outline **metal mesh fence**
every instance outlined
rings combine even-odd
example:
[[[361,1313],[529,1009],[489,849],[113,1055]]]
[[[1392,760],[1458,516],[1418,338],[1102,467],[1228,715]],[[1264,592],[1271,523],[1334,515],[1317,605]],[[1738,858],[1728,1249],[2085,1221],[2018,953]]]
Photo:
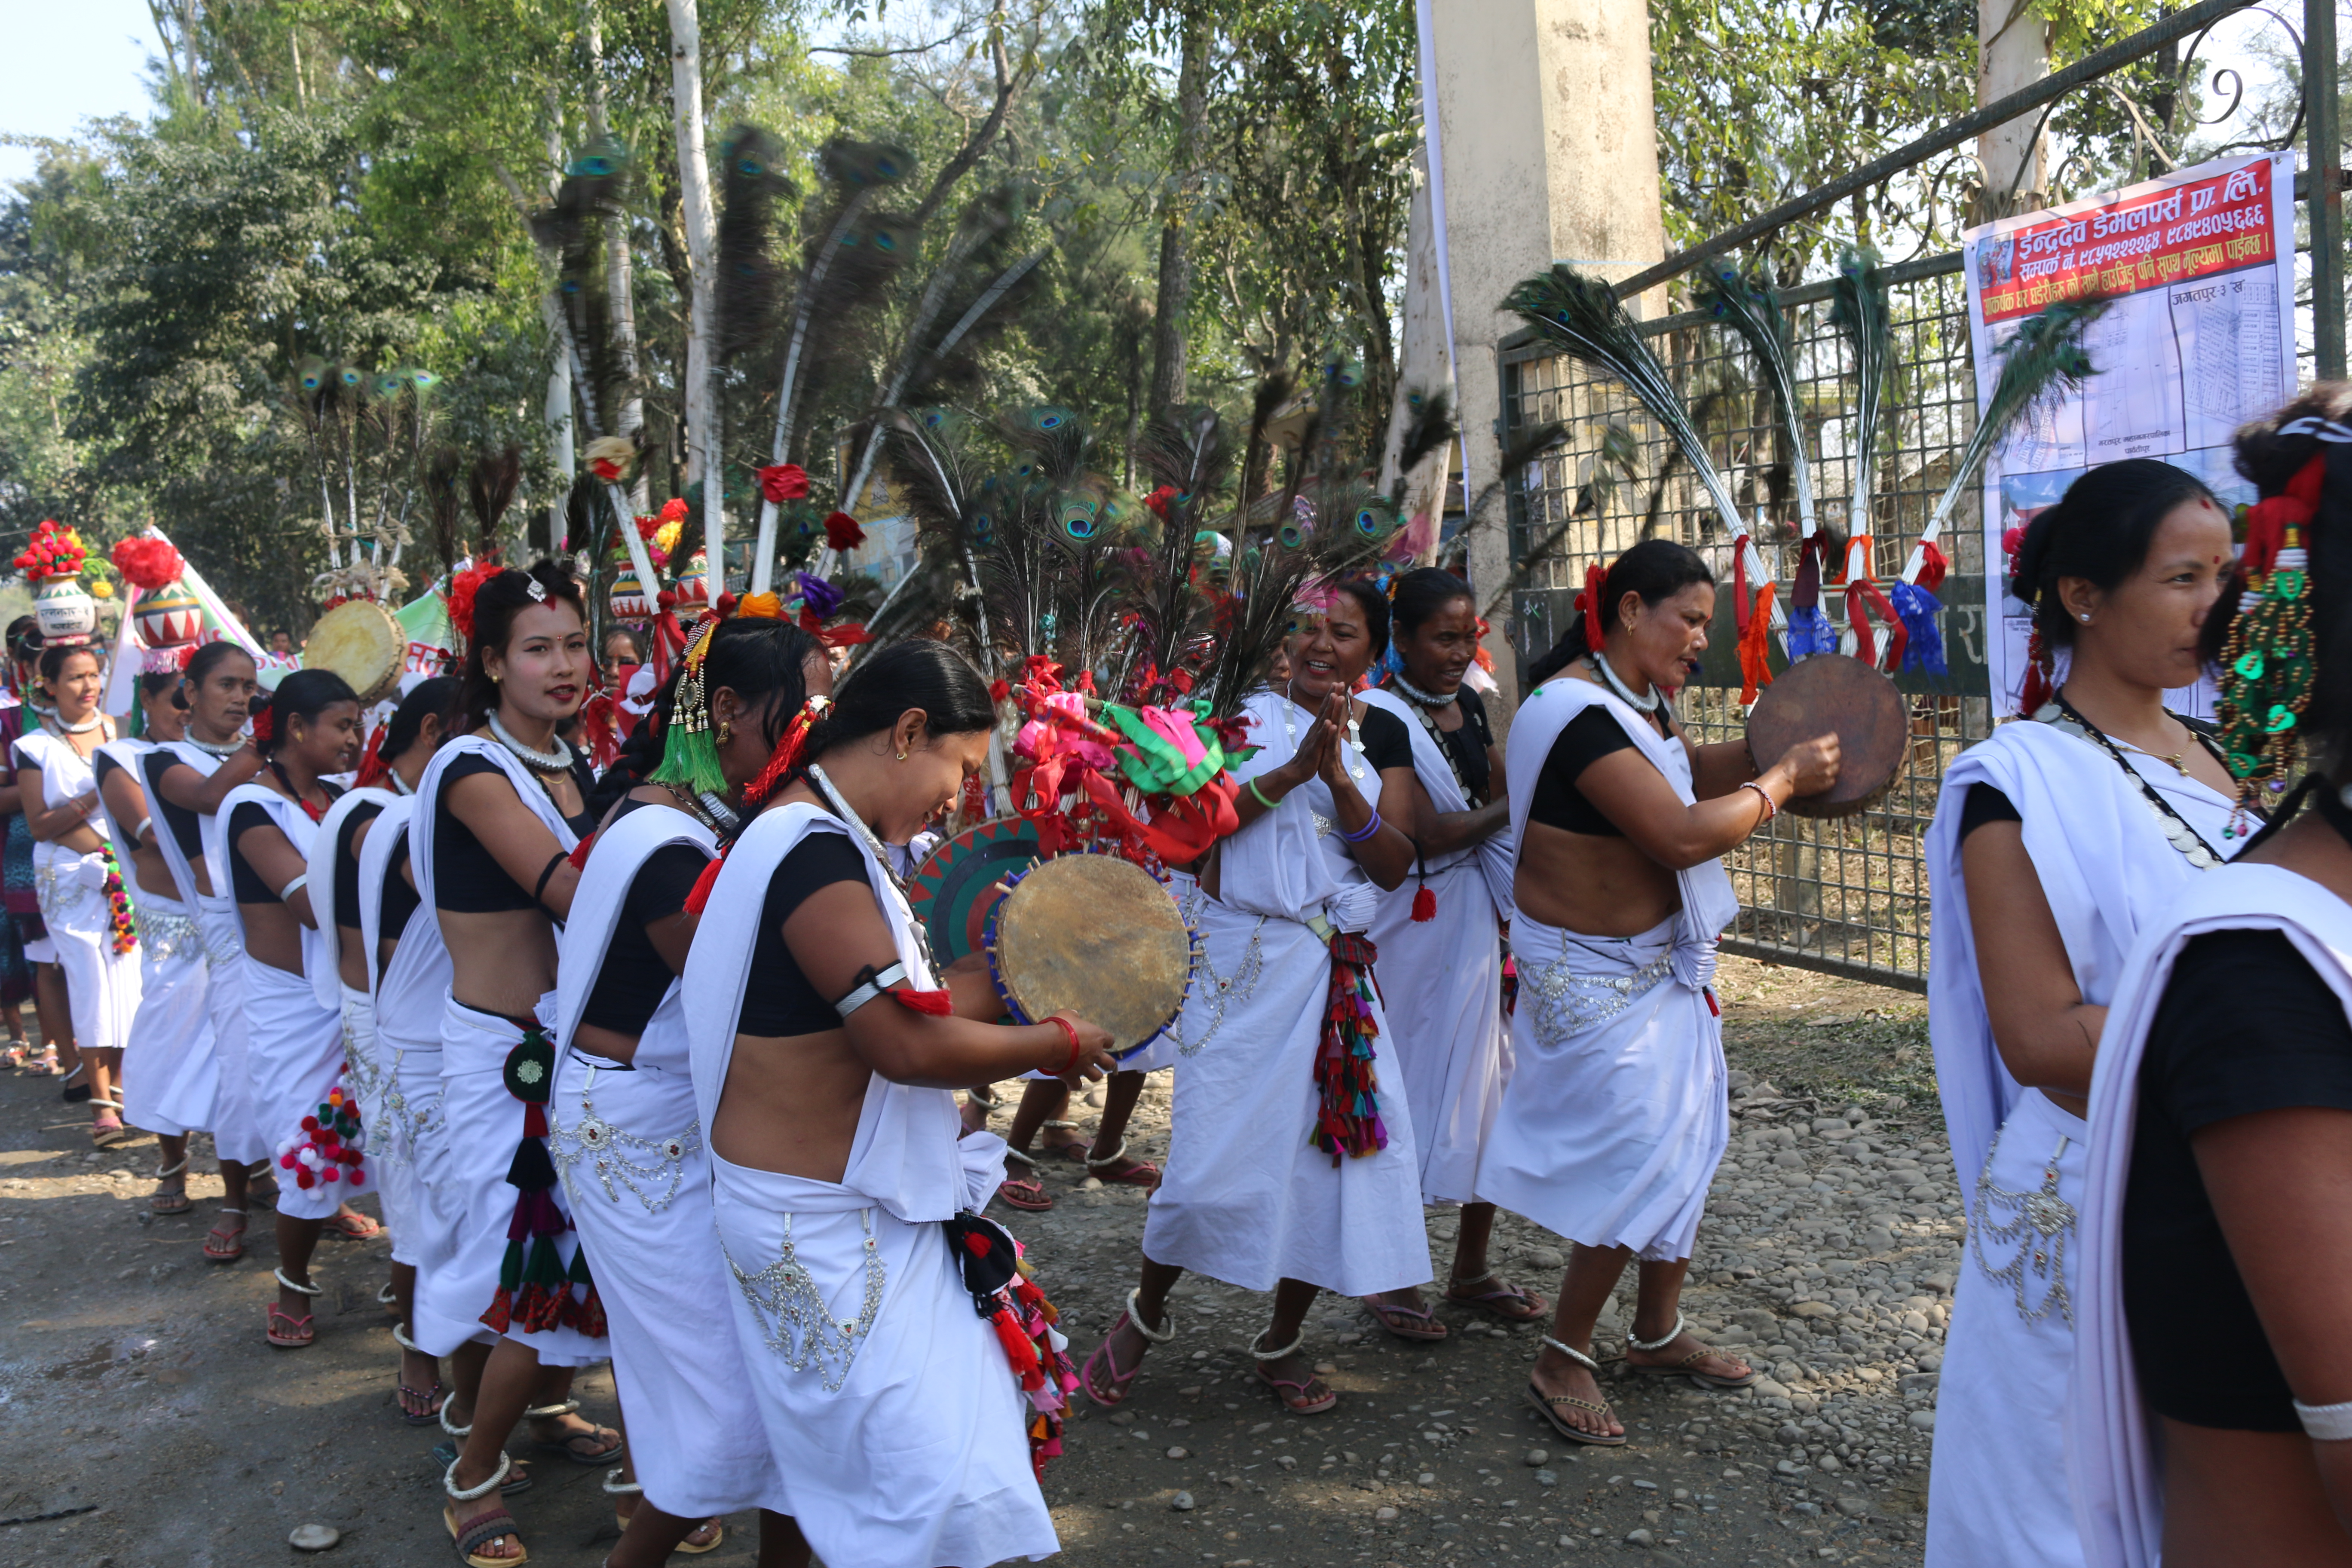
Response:
[[[1940,593],[1949,676],[1898,676],[1911,714],[1909,762],[1890,791],[1864,813],[1837,820],[1808,820],[1786,812],[1729,858],[1743,913],[1724,944],[1727,950],[1907,987],[1923,988],[1927,963],[1927,888],[1922,845],[1945,767],[1961,747],[1990,733],[1980,506],[1964,500],[1941,541],[1953,567]],[[1677,463],[1667,434],[1615,383],[1540,346],[1518,346],[1502,353],[1504,410],[1510,435],[1556,418],[1568,426],[1568,440],[1537,463],[1508,500],[1513,559],[1530,563],[1513,606],[1515,643],[1524,661],[1542,654],[1565,628],[1588,562],[1605,563],[1644,536],[1670,537],[1697,549],[1730,584],[1733,543],[1715,506]],[[1956,255],[1894,269],[1890,279],[1898,378],[1880,437],[1875,493],[1869,507],[1875,574],[1884,584],[1898,573],[1976,422],[1976,400],[1962,280]],[[1770,403],[1737,340],[1696,312],[1645,324],[1654,348],[1675,375],[1785,596],[1796,566],[1797,516]],[[1854,479],[1851,348],[1827,320],[1827,285],[1787,292],[1820,522],[1845,535]],[[1702,673],[1681,700],[1683,720],[1700,742],[1744,734],[1731,594],[1722,594]],[[1824,591],[1822,604],[1838,619],[1843,595]]]

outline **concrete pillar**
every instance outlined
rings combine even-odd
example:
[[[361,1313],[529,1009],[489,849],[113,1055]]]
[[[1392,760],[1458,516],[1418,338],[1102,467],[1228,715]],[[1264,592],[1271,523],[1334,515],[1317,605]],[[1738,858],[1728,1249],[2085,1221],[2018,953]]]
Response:
[[[1475,501],[1498,478],[1501,403],[1495,345],[1519,325],[1500,309],[1512,286],[1561,259],[1605,278],[1626,278],[1664,257],[1647,9],[1641,0],[1422,0],[1425,102],[1433,107],[1467,498]],[[1469,525],[1470,571],[1483,605],[1503,591],[1512,569],[1505,500],[1497,494]],[[1516,658],[1507,636],[1508,599],[1490,617],[1503,724],[1517,700]]]
[[[2026,0],[1978,0],[1979,52],[1977,100],[1980,107],[2023,89],[2048,73],[2050,28]],[[1978,145],[1986,184],[1971,215],[1974,222],[1983,222],[2042,206],[2045,185],[2046,139],[2035,136],[2042,112],[2038,110],[1980,135]]]

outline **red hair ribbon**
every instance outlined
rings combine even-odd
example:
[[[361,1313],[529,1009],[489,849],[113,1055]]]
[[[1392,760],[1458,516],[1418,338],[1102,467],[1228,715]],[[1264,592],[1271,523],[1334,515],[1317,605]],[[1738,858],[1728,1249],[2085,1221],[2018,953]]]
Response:
[[[387,725],[378,724],[373,728],[353,781],[353,788],[367,787],[381,784],[391,773],[390,765],[382,759],[381,750]]]
[[[1741,704],[1753,704],[1761,688],[1770,685],[1774,678],[1769,667],[1768,655],[1770,610],[1778,584],[1769,580],[1759,588],[1752,607],[1748,597],[1747,561],[1751,545],[1749,534],[1742,533],[1733,543],[1735,585],[1734,607],[1738,639],[1738,652],[1743,682]]]
[[[2052,677],[2053,662],[2041,631],[2037,626],[2029,637],[2028,652],[2029,666],[2021,698],[2020,713],[2030,719],[2052,700],[2055,690]]]
[[[2273,569],[2288,527],[2306,525],[2315,514],[2326,472],[2325,453],[2314,455],[2289,481],[2283,494],[2261,499],[2247,510],[2242,566],[2248,576],[2259,579]]]
[[[684,902],[685,910],[698,917],[703,913],[724,863],[723,856],[712,859],[697,879]]]
[[[788,777],[803,755],[808,735],[814,722],[830,707],[830,699],[812,695],[789,723],[786,731],[763,769],[745,788],[743,798],[747,810],[756,810]]]
[[[1601,606],[1607,573],[1597,562],[1588,564],[1584,590],[1574,599],[1575,607],[1585,615],[1585,638],[1590,651],[1597,657],[1602,652],[1603,641]]]

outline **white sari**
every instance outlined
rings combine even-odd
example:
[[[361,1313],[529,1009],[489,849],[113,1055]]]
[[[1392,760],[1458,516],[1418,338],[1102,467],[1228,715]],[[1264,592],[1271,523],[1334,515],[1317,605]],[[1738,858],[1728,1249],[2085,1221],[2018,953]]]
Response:
[[[185,765],[208,779],[224,762],[185,740],[163,744],[141,761],[149,799],[158,819],[158,846],[185,905],[194,911],[205,960],[206,980],[203,994],[216,1065],[216,1091],[211,1129],[219,1158],[248,1165],[272,1158],[273,1150],[263,1134],[250,1089],[242,1002],[244,957],[240,925],[226,885],[219,884],[209,898],[200,893],[194,868],[173,830],[162,820],[160,780],[172,765]],[[200,836],[208,831],[213,816],[197,816]],[[208,867],[209,872],[225,879],[226,868]]]
[[[309,976],[322,1005],[331,1005],[341,1019],[346,1087],[357,1098],[363,1121],[373,1141],[383,1118],[384,1097],[389,1085],[388,1063],[378,1047],[371,991],[342,984],[341,928],[335,918],[341,869],[336,850],[345,823],[355,814],[372,807],[378,816],[398,797],[390,790],[372,787],[351,789],[334,802],[318,826],[307,856],[307,891],[320,921],[320,963]],[[404,1163],[395,1179],[380,1160],[370,1160],[368,1173],[393,1241],[395,1261],[414,1261],[404,1254],[400,1234],[415,1224],[408,1204],[413,1188]]]
[[[962,1137],[952,1093],[897,1084],[872,1077],[842,1181],[832,1183],[738,1165],[712,1152],[717,1230],[740,1351],[777,1468],[784,1504],[820,1560],[861,1568],[978,1568],[1014,1557],[1045,1558],[1060,1545],[1031,1467],[1024,1425],[1029,1408],[992,1328],[976,1315],[944,1239],[942,1221],[982,1206],[1003,1179],[1003,1142],[986,1132]],[[729,1069],[768,889],[780,863],[809,832],[842,833],[859,844],[873,890],[914,988],[935,985],[908,909],[884,868],[835,817],[796,802],[762,812],[737,840],[712,890],[682,980],[693,1083],[701,1125],[713,1125]]]
[[[219,1088],[219,1072],[205,1003],[205,970],[202,939],[190,907],[175,898],[138,888],[131,889],[139,940],[142,992],[124,1053],[121,1089],[125,1123],[164,1136],[182,1135],[211,1126]],[[98,752],[125,769],[153,802],[140,760],[156,748],[141,740],[119,740],[101,746]],[[121,823],[100,794],[110,841],[131,845],[137,823]],[[169,832],[159,819],[151,829],[160,838]]]
[[[80,854],[51,840],[34,844],[34,868],[40,910],[67,983],[76,1042],[80,1048],[122,1049],[127,1044],[141,995],[141,959],[136,950],[117,953],[112,942],[110,908],[103,891],[107,855],[102,851]],[[39,728],[16,742],[16,765],[40,769],[46,809],[55,809],[96,788],[93,766],[58,735]],[[102,837],[107,837],[107,818],[94,813],[89,824]]]
[[[2158,1428],[2142,1404],[2124,1304],[2123,1232],[2145,1046],[2179,954],[2192,938],[2219,930],[2282,931],[2352,1015],[2352,909],[2320,885],[2282,867],[2232,865],[2198,879],[2145,926],[2116,987],[2116,1004],[2106,1021],[2095,1068],[2090,1104],[2091,1153],[2082,1205],[2076,1347],[2065,1425],[2065,1448],[2083,1559],[2094,1568],[2156,1568],[2160,1560],[2164,1501]]]
[[[457,1223],[446,1263],[419,1272],[417,1343],[430,1354],[447,1354],[457,1347],[445,1337],[448,1330],[476,1321],[535,1350],[541,1365],[581,1367],[610,1355],[593,1286],[577,1279],[579,1245],[558,1183],[545,1192],[562,1224],[552,1241],[567,1281],[549,1294],[563,1302],[562,1320],[534,1327],[507,1312],[519,1289],[509,1279],[509,1227],[517,1221],[519,1193],[506,1179],[529,1121],[525,1104],[508,1090],[504,1068],[509,1054],[526,1037],[526,1022],[474,1009],[446,994],[440,1025],[446,1142],[439,1163],[440,1195]],[[433,913],[436,925],[436,804],[450,763],[468,754],[485,755],[506,774],[525,808],[536,815],[566,852],[579,841],[543,789],[506,747],[485,736],[467,736],[441,747],[419,780],[412,825],[411,866],[424,913]],[[541,996],[530,1021],[560,1048],[553,1028],[555,991]],[[515,1244],[530,1254],[534,1240]]]
[[[642,1032],[629,1065],[562,1048],[549,1110],[550,1143],[607,1313],[615,1382],[627,1419],[638,1480],[652,1504],[677,1517],[704,1519],[757,1506],[783,1512],[787,1507],[735,1332],[732,1281],[715,1246],[710,1163],[696,1107],[681,984],[673,978]],[[597,833],[562,935],[556,1016],[559,1039],[572,1041],[594,990],[637,875],[656,850],[688,844],[708,859],[719,849],[712,830],[681,810],[643,803]]]
[[[348,1165],[321,1157],[308,1184],[302,1180],[303,1149],[312,1141],[302,1121],[317,1116],[344,1076],[341,1009],[322,1006],[311,978],[324,961],[319,931],[298,926],[305,972],[291,974],[249,956],[245,957],[242,994],[248,1087],[263,1136],[270,1144],[279,1186],[275,1206],[287,1218],[323,1221],[364,1189],[365,1162]],[[231,910],[242,911],[234,901],[230,821],[238,805],[261,805],[298,854],[307,856],[318,828],[299,804],[257,784],[247,784],[232,790],[205,825],[206,863],[231,891]],[[331,924],[331,908],[322,917]]]
[[[1296,1278],[1346,1296],[1366,1296],[1419,1285],[1431,1279],[1414,1127],[1385,1013],[1375,1002],[1376,1101],[1386,1146],[1362,1157],[1328,1155],[1313,1143],[1321,1096],[1316,1076],[1333,969],[1326,931],[1368,931],[1381,894],[1339,839],[1329,787],[1313,778],[1218,847],[1221,897],[1212,899],[1188,879],[1172,889],[1201,938],[1202,959],[1171,1035],[1179,1048],[1166,1173],[1149,1203],[1142,1248],[1147,1258],[1261,1292]],[[1288,731],[1308,721],[1285,697],[1266,690],[1244,705],[1258,752],[1234,773],[1243,781],[1285,764],[1297,746]],[[1342,742],[1349,763],[1375,794],[1377,778],[1358,750]]]
[[[1513,1026],[1514,1071],[1481,1160],[1475,1194],[1587,1247],[1629,1247],[1645,1261],[1690,1258],[1710,1182],[1727,1142],[1727,1100],[1719,1019],[1710,992],[1720,933],[1737,915],[1738,901],[1719,859],[1677,872],[1681,908],[1649,931],[1633,938],[1591,937],[1517,914],[1511,934],[1521,983]],[[1560,731],[1588,707],[1606,710],[1686,805],[1696,802],[1689,752],[1627,704],[1592,682],[1559,678],[1538,689],[1514,719],[1506,753],[1513,835],[1522,846],[1538,775]]]
[[[1472,1202],[1480,1151],[1496,1117],[1511,1069],[1509,1023],[1501,1002],[1501,923],[1511,909],[1510,869],[1516,856],[1507,828],[1475,847],[1421,864],[1400,888],[1383,896],[1370,932],[1380,954],[1377,969],[1393,1045],[1391,1059],[1412,1112],[1424,1204]],[[1364,702],[1397,716],[1411,737],[1415,773],[1439,814],[1473,810],[1454,768],[1417,708],[1395,693],[1377,689],[1361,693]],[[1425,884],[1435,900],[1435,914],[1424,922],[1411,918],[1418,889]]]
[[[2011,723],[1961,754],[1946,774],[1927,848],[1931,890],[1930,1024],[1941,1100],[1970,1230],[1940,1373],[1926,1553],[1930,1568],[1963,1568],[1995,1561],[2025,1568],[2073,1568],[2084,1561],[2067,1483],[2062,1433],[2075,1347],[2073,1296],[2078,1262],[2072,1225],[2039,1230],[2028,1212],[2070,1218],[2083,1202],[2087,1164],[2095,1151],[2084,1122],[2036,1090],[2023,1089],[2002,1066],[1985,1006],[1961,863],[1961,819],[1967,790],[1981,782],[2000,790],[2021,815],[2022,836],[2084,1003],[2110,1006],[2133,942],[2205,879],[2166,835],[2179,829],[2153,808],[2135,779],[2152,786],[2218,859],[2233,802],[2158,759],[2133,756],[2130,774],[2092,740],[2036,721]]]

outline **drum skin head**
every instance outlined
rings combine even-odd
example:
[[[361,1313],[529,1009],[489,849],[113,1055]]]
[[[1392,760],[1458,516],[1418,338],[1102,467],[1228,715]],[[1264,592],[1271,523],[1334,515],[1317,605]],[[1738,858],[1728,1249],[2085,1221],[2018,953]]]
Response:
[[[357,693],[363,707],[383,700],[396,690],[405,662],[407,641],[405,631],[383,605],[372,600],[352,599],[332,608],[316,621],[304,647],[304,667],[328,669],[342,677]]]
[[[1194,939],[1169,891],[1149,872],[1123,858],[1103,854],[1068,854],[1045,862],[1023,877],[990,916],[988,952],[997,987],[1021,1021],[1033,1022],[1064,1011],[1099,1026],[1113,1035],[1113,1050],[1125,1053],[1151,1039],[1172,1022],[1189,988],[1195,955]]]
[[[1832,818],[1855,815],[1868,808],[1895,784],[1909,751],[1907,707],[1891,678],[1858,659],[1842,654],[1822,653],[1802,659],[1780,673],[1762,694],[1748,716],[1748,737],[1758,765],[1768,769],[1798,743],[1834,731],[1842,743],[1840,775],[1831,790],[1816,795],[1792,797],[1781,809],[1804,817]]]
[[[982,822],[943,841],[917,867],[908,884],[910,910],[924,928],[936,961],[942,965],[982,949],[985,922],[998,898],[997,883],[1022,871],[1043,853],[1036,826],[1015,816]]]

